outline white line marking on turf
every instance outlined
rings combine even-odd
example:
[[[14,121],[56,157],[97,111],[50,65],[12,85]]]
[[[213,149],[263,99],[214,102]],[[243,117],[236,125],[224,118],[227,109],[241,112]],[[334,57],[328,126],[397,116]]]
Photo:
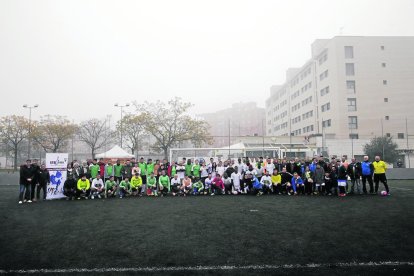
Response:
[[[407,191],[411,191],[412,189],[403,188],[395,187],[391,188],[394,189]]]
[[[266,270],[289,269],[319,268],[344,267],[369,267],[392,266],[414,266],[414,262],[397,262],[388,261],[384,262],[373,262],[359,263],[355,262],[347,263],[337,263],[315,264],[317,263],[305,264],[267,265],[227,266],[193,266],[185,267],[187,266],[167,267],[148,267],[114,268],[95,268],[89,269],[85,268],[81,269],[40,269],[18,270],[0,270],[1,274],[13,273],[14,274],[31,274],[48,273],[52,274],[63,273],[97,273],[120,272],[162,272],[185,271],[197,271],[220,270],[230,271],[233,270]]]

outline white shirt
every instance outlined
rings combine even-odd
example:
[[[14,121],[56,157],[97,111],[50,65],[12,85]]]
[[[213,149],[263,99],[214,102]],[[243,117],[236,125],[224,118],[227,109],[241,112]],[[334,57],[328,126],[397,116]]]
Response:
[[[218,165],[217,168],[217,173],[221,175],[219,176],[223,176],[224,172],[225,172],[225,167],[223,166],[219,167]]]
[[[262,175],[261,182],[260,180],[261,184],[267,185],[271,185],[272,184],[271,177],[271,176],[264,175],[263,177]]]
[[[239,189],[240,189],[240,185],[241,175],[238,171],[238,173],[235,172],[231,174],[231,179],[233,180],[233,184],[236,190]]]
[[[178,165],[177,167],[176,165],[176,169],[178,176],[179,179],[184,179],[185,173],[185,167],[183,166]]]
[[[103,180],[101,179],[99,179],[95,178],[94,180],[93,178],[92,185],[92,189],[96,189],[103,188],[104,186]]]
[[[171,181],[171,186],[180,186],[181,184],[180,178],[174,179],[176,178],[172,178]]]
[[[200,169],[201,173],[201,177],[208,177],[208,174],[207,167],[201,167]]]
[[[269,172],[270,175],[274,175],[273,174],[275,167],[276,166],[272,163],[268,164],[267,163],[265,170],[266,168],[266,172]]]

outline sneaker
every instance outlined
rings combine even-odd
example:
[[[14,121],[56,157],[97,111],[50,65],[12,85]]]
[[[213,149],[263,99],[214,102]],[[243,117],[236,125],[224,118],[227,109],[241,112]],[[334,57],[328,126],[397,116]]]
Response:
[[[77,200],[80,200],[82,198],[78,197]]]
[[[18,204],[22,204],[24,202],[20,201],[19,200]]]
[[[216,194],[212,193],[211,196],[214,196]]]
[[[118,197],[121,199],[124,197],[122,196]]]
[[[25,198],[23,202],[26,203],[27,201]]]
[[[26,201],[29,203],[32,203],[32,201],[30,200]]]
[[[98,195],[98,198],[101,199],[101,195]]]
[[[95,198],[92,194],[91,199],[93,200]]]

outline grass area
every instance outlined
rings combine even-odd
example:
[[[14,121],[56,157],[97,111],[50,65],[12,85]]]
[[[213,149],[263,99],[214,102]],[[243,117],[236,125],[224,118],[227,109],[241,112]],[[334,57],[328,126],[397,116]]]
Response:
[[[309,196],[290,197],[286,196],[199,196],[195,197],[137,198],[70,201],[60,200],[17,205],[18,186],[0,186],[0,223],[1,227],[0,246],[0,270],[35,269],[134,267],[249,265],[273,265],[352,262],[414,261],[414,240],[412,236],[414,228],[414,184],[409,181],[390,182],[392,197],[370,196],[350,196],[345,198]],[[404,272],[414,273],[414,267],[373,267],[340,269],[341,273],[357,275],[376,274],[386,275]],[[321,269],[306,268],[277,271],[282,274],[331,275],[340,271],[335,266]],[[240,271],[236,274],[270,274],[276,271]],[[217,271],[203,271],[202,274],[214,275]],[[219,274],[233,274],[237,272],[220,271]],[[173,272],[178,276],[186,273]]]

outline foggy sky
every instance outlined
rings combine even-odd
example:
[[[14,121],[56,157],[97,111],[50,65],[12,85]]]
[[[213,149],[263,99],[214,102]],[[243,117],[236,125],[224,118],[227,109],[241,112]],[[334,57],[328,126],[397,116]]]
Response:
[[[36,1],[0,0],[0,116],[15,114],[28,116],[28,110],[22,108],[23,104],[40,104],[39,108],[33,112],[33,120],[47,114],[62,115],[77,121],[94,117],[102,118],[111,113],[113,121],[120,119],[120,110],[112,105],[117,102],[121,104],[171,98],[177,96],[194,103],[193,113],[204,113],[230,107],[232,102],[256,101],[263,108],[271,85],[284,83],[286,68],[303,65],[310,57],[310,44],[317,38],[331,38],[341,33],[345,35],[414,35],[414,1],[399,0],[296,1],[259,0],[245,1],[236,0],[206,1],[114,1]]]

